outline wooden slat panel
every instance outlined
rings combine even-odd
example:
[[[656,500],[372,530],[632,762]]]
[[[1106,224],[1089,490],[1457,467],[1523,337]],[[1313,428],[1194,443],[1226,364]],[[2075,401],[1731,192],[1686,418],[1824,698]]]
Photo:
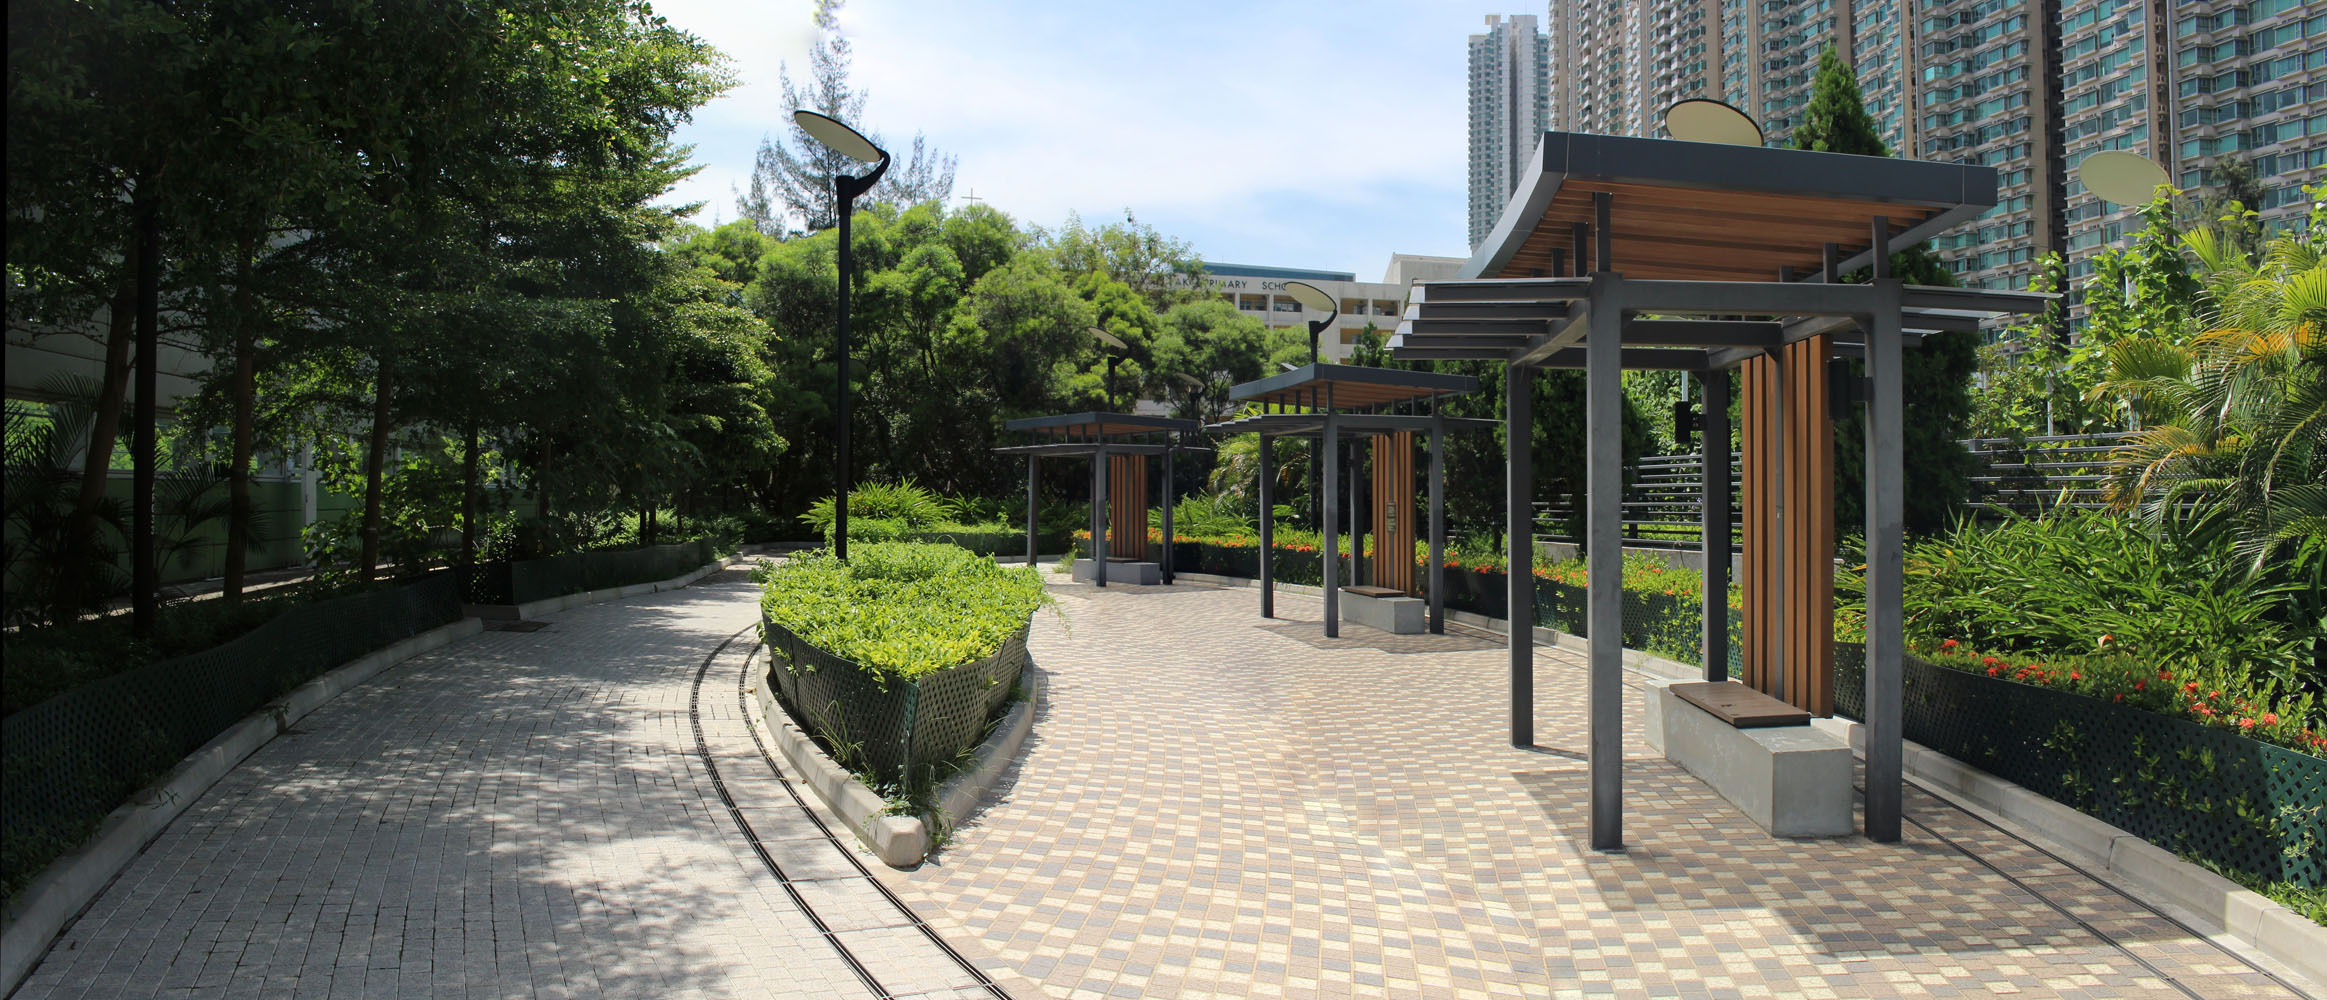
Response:
[[[1835,549],[1834,438],[1825,368],[1833,354],[1831,336],[1819,336],[1803,343],[1815,390],[1806,410],[1814,429],[1808,454],[1812,465],[1809,484],[1816,511],[1808,603],[1805,614],[1805,627],[1811,639],[1809,697],[1802,706],[1818,717],[1833,714],[1833,557]]]
[[[1770,359],[1760,355],[1743,364],[1741,407],[1743,465],[1742,502],[1744,549],[1742,566],[1744,683],[1764,692],[1772,689],[1769,676],[1770,658],[1766,644],[1772,639],[1771,557],[1773,501],[1770,479],[1771,443],[1768,434],[1772,411]]]
[[[1375,541],[1374,580],[1378,585],[1418,596],[1412,553],[1416,538],[1416,522],[1423,515],[1416,506],[1413,470],[1414,432],[1398,432],[1376,436],[1373,441],[1371,485],[1375,503],[1371,518]]]
[[[1119,456],[1110,456],[1108,552],[1110,557],[1144,561],[1150,559],[1148,536],[1147,460],[1145,456]]]

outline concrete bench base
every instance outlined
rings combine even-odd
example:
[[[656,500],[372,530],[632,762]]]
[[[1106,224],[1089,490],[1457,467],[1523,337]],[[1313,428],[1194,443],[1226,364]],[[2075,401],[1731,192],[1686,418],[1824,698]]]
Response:
[[[1107,567],[1107,584],[1157,585],[1162,582],[1159,564],[1151,561],[1123,562],[1110,560]],[[1078,583],[1096,582],[1095,563],[1087,558],[1078,558],[1072,567],[1071,578]]]
[[[1646,700],[1645,723],[1650,744],[1702,780],[1770,834],[1789,837],[1847,836],[1855,832],[1852,796],[1852,755],[1848,745],[1825,731],[1806,725],[1739,729],[1670,692],[1670,681],[1652,681],[1653,693]]]
[[[1421,634],[1426,628],[1426,603],[1421,599],[1409,596],[1377,597],[1353,592],[1345,589],[1340,596],[1340,610],[1344,620],[1395,634]]]

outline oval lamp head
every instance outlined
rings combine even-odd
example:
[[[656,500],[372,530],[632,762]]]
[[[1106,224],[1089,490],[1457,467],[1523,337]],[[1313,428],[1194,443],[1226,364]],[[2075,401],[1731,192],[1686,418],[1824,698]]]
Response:
[[[1337,312],[1337,307],[1332,297],[1322,290],[1308,283],[1290,279],[1284,283],[1285,290],[1299,303],[1305,308],[1329,313]]]
[[[807,109],[798,109],[793,114],[796,123],[811,136],[835,151],[860,162],[875,163],[885,158],[886,154],[859,132],[834,118]]]
[[[1724,102],[1710,99],[1690,99],[1678,102],[1664,111],[1663,120],[1667,131],[1673,139],[1686,141],[1751,146],[1765,145],[1765,137],[1759,125],[1746,113]]]
[[[2168,184],[2168,176],[2162,167],[2144,156],[2127,151],[2102,151],[2086,157],[2077,168],[2078,178],[2088,190],[2104,200],[2123,206],[2137,206],[2149,203],[2159,186]]]
[[[1127,350],[1128,346],[1123,340],[1094,325],[1086,330],[1104,344],[1118,350]]]

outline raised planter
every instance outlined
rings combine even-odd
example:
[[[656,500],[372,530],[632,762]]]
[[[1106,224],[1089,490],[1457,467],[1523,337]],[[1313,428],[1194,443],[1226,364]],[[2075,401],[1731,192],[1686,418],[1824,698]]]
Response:
[[[2173,851],[2187,853],[2254,876],[2316,887],[2327,885],[2327,760],[2102,699],[1942,667],[1909,655],[1904,662],[1903,738],[2022,786]],[[1835,696],[1837,714],[1863,719],[1864,647],[1837,642]]]
[[[949,760],[977,745],[987,720],[1004,706],[1026,662],[1026,641],[1032,617],[991,656],[942,669],[912,682],[886,676],[806,642],[791,631],[768,620],[763,611],[762,632],[771,651],[770,682],[785,706],[814,734],[825,741],[841,764],[885,780],[904,780],[916,769]]]

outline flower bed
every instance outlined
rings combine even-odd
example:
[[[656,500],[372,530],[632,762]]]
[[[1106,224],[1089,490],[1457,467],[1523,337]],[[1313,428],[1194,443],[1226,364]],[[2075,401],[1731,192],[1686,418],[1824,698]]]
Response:
[[[949,545],[885,543],[856,547],[846,565],[821,552],[802,556],[765,574],[762,607],[763,636],[773,653],[770,678],[780,699],[844,766],[908,790],[927,784],[935,765],[975,747],[987,720],[1005,705],[1026,661],[1025,643],[1033,612],[1050,601],[1038,577]]]

